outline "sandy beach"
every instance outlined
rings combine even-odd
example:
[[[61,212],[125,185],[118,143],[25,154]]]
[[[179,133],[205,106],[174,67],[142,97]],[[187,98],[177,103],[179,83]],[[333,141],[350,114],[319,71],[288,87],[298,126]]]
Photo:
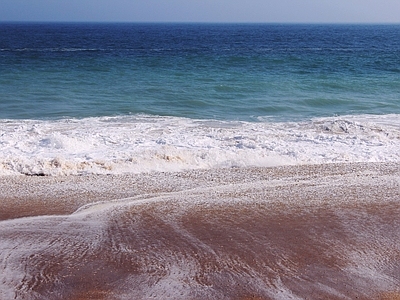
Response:
[[[120,175],[55,176],[0,176],[0,299],[355,299],[400,299],[400,163],[353,163],[263,168],[240,168],[200,170],[171,173],[155,173]]]

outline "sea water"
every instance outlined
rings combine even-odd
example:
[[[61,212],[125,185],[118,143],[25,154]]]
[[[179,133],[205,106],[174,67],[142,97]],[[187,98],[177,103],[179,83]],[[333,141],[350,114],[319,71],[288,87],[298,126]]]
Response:
[[[368,161],[400,161],[400,37],[400,25],[194,24],[157,24],[1,23],[0,28],[0,174],[59,175],[103,173],[131,173],[206,168]]]

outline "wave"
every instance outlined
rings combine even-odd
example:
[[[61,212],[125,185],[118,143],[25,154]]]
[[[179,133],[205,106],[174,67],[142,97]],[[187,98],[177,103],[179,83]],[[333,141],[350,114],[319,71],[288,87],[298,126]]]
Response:
[[[400,161],[400,115],[367,115],[320,118],[299,122],[274,122],[261,118],[256,122],[201,120],[173,117],[159,117],[143,115],[53,120],[2,120],[0,132],[0,175],[22,174],[31,175],[63,175],[136,173],[158,171],[176,171],[192,169],[205,169],[227,167],[268,166],[352,162],[375,162]]]

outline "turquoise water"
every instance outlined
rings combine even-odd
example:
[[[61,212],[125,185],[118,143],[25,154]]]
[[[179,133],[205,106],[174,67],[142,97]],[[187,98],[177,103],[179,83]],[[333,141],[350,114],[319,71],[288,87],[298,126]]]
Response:
[[[356,162],[400,162],[400,25],[312,25],[152,24],[15,24],[0,24],[0,174],[59,175],[131,173],[234,167]]]
[[[400,112],[400,25],[222,25],[200,24],[0,24],[0,119],[30,119],[109,116],[137,114],[143,114],[207,119],[256,121],[264,117],[282,120],[295,120],[313,117],[355,114],[383,114]]]

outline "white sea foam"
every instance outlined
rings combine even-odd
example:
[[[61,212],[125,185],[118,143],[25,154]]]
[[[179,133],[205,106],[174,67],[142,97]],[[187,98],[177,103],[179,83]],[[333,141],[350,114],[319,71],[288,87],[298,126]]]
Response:
[[[97,174],[112,173],[136,173],[156,171],[176,171],[188,169],[252,166],[265,166],[346,162],[375,162],[400,161],[400,115],[366,116],[349,116],[313,119],[307,122],[272,122],[268,121],[252,122],[198,120],[170,117],[157,117],[141,115],[134,116],[52,120],[0,120],[0,175],[23,174],[64,175],[93,173]]]

